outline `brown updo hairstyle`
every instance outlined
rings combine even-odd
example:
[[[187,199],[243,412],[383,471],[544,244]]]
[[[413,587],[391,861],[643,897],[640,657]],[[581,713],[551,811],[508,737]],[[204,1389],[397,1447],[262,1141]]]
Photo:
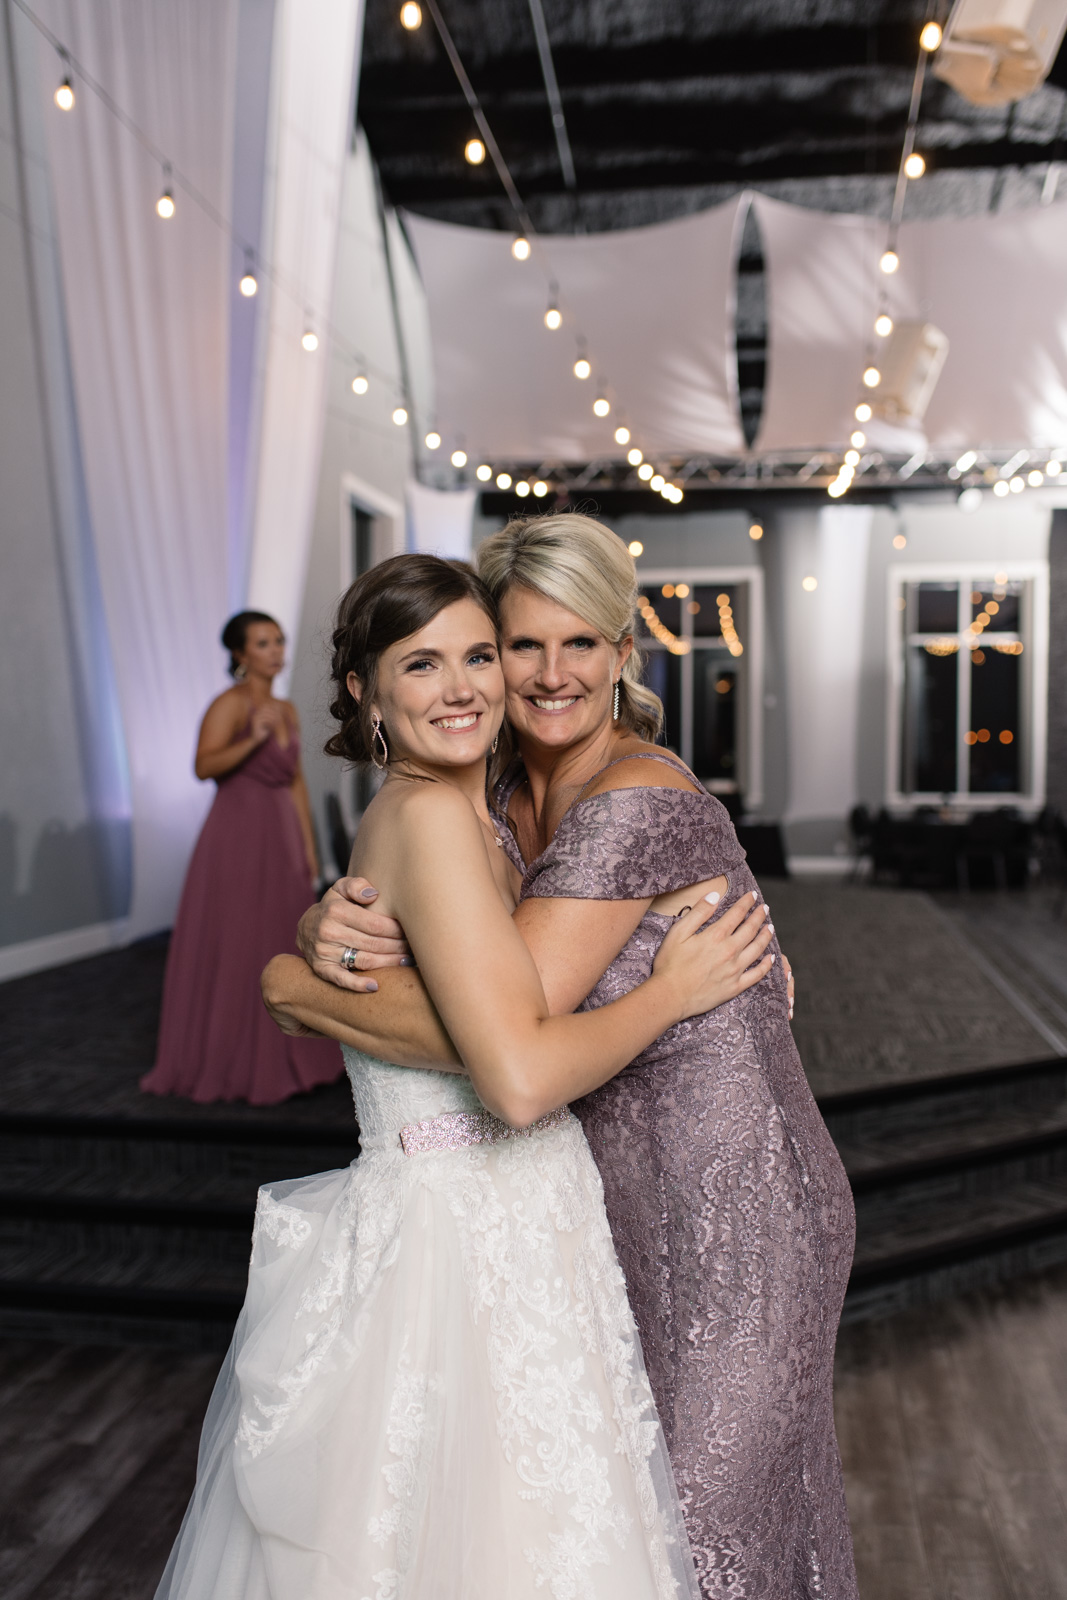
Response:
[[[237,613],[226,622],[220,637],[220,641],[224,648],[230,652],[230,660],[228,670],[231,676],[237,678],[240,667],[237,654],[244,650],[249,627],[258,623],[265,623],[280,627],[275,618],[259,611],[248,610]]]
[[[358,764],[372,760],[372,716],[370,708],[376,693],[380,657],[390,646],[416,633],[447,607],[462,600],[471,600],[484,612],[496,637],[498,630],[497,608],[485,585],[468,563],[424,554],[404,554],[389,558],[368,570],[351,585],[339,603],[332,643],[331,677],[335,692],[329,710],[340,726],[324,746],[326,753]],[[362,698],[358,702],[347,687],[348,674],[354,673],[363,686]]]

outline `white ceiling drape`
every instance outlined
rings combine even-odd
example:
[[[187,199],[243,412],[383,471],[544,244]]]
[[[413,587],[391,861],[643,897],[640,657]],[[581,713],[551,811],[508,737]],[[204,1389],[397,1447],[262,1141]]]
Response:
[[[226,453],[229,237],[178,189],[176,217],[162,222],[154,211],[164,178],[156,163],[77,78],[75,110],[62,114],[50,101],[63,68],[53,49],[41,42],[40,65],[72,367],[91,518],[129,758],[133,817],[133,937],[170,924],[187,856],[210,794],[192,777],[192,748],[203,707],[220,685],[218,635],[226,604]],[[223,215],[229,210],[235,0],[174,0],[147,7],[138,0],[41,0],[40,11],[54,32]]]
[[[539,236],[532,259],[519,263],[512,257],[510,235],[406,216],[405,220],[429,300],[439,423],[448,448],[459,444],[477,458],[578,460],[625,454],[612,436],[622,421],[646,453],[667,450],[733,455],[745,449],[737,410],[733,323],[737,228],[748,202],[742,195],[725,205],[669,223],[594,236]],[[543,324],[551,278],[557,282],[564,326],[552,333]],[[593,375],[581,382],[573,376],[579,331],[587,342]],[[612,414],[598,419],[591,406],[601,387],[612,402]]]
[[[767,268],[769,348],[763,418],[756,446],[758,451],[842,448],[855,425],[852,412],[860,393],[860,373],[879,345],[872,332],[880,290],[885,292],[892,317],[934,322],[949,338],[949,354],[925,418],[925,438],[933,449],[1067,445],[1067,295],[1063,271],[1067,255],[1067,206],[1058,205],[999,216],[905,224],[899,232],[900,271],[887,278],[877,268],[885,240],[885,224],[871,218],[815,212],[758,196],[754,199]]]

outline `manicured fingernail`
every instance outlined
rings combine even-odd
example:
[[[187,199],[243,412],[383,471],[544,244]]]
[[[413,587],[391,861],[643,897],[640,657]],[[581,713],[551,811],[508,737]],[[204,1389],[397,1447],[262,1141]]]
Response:
[[[370,885],[360,890],[359,897],[364,900],[369,900],[378,897],[378,891]]]
[[[705,900],[712,905],[717,904],[721,897],[719,893],[715,891],[711,891],[705,896]]]
[[[401,958],[401,966],[414,967],[416,964],[413,957],[407,956]]]
[[[366,985],[366,992],[377,992],[379,986],[377,982],[371,979]]]
[[[772,966],[775,963],[776,959],[776,955],[772,954],[771,957],[771,962]]]
[[[754,902],[759,900],[760,896],[758,889],[751,892]]]
[[[775,930],[773,923],[768,922],[767,925],[768,931],[773,935]]]

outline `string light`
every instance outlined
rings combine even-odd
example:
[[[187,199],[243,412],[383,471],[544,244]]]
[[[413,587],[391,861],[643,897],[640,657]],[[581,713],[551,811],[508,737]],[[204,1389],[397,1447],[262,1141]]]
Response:
[[[723,592],[716,596],[721,634],[731,655],[737,657],[743,654],[743,645],[738,636],[733,619],[733,613],[728,592]]]
[[[1021,476],[1015,475],[1009,481],[1009,490],[1013,493],[1017,493],[1022,492],[1025,487],[1024,481]]]
[[[637,447],[632,447],[627,454],[627,460],[630,465],[639,467],[643,460],[643,452]]]
[[[461,449],[455,449],[450,456],[451,464],[454,468],[460,469],[466,466],[468,458],[466,452]]]
[[[523,498],[527,497],[530,492],[530,485],[526,480],[521,480],[515,484],[515,492],[518,497]]]
[[[881,374],[878,368],[872,365],[865,369],[862,376],[862,380],[865,386],[869,388],[875,388],[881,383]]]
[[[593,403],[593,412],[599,417],[606,417],[610,412],[610,403],[605,396],[598,396]]]
[[[622,445],[626,445],[630,442],[631,434],[628,428],[624,426],[619,426],[615,431],[614,437],[617,444]]]
[[[671,653],[677,655],[688,654],[691,648],[690,641],[680,637],[662,622],[646,595],[638,595],[639,613],[650,633]],[[665,598],[673,598],[674,590],[673,585],[665,585],[663,591]]]
[[[351,385],[352,391],[357,395],[362,395],[368,392],[369,382],[366,376],[362,373],[358,373],[353,379]]]
[[[549,330],[554,331],[558,330],[561,326],[562,322],[562,315],[558,307],[551,305],[546,310],[544,316],[544,321],[545,325]]]
[[[874,325],[874,331],[878,336],[883,338],[892,333],[894,324],[892,319],[888,314],[883,312],[877,316]]]
[[[1038,469],[1032,469],[1027,476],[1027,482],[1032,487],[1040,487],[1044,480],[1044,474]]]
[[[401,7],[399,16],[401,24],[407,31],[416,31],[422,24],[422,12],[417,0],[406,0]]]
[[[808,575],[803,578],[802,583],[802,588],[807,592],[813,592],[817,589],[818,581],[816,577],[812,575]]]
[[[584,357],[579,357],[574,364],[573,370],[575,377],[581,380],[587,379],[591,374],[591,363]]]
[[[427,449],[434,451],[438,449],[442,442],[441,435],[435,431],[431,431],[426,434],[424,442]]]
[[[998,479],[993,485],[993,493],[998,497],[1005,497],[1010,491],[1008,483],[1002,479]]]
[[[943,32],[941,25],[935,21],[928,21],[920,32],[919,41],[921,48],[929,53],[936,51],[942,42]]]
[[[511,253],[517,261],[524,262],[530,257],[531,251],[530,241],[522,234],[516,236],[511,245]]]
[[[855,419],[860,422],[865,422],[870,420],[873,414],[871,405],[864,401],[856,405],[854,412]]]
[[[309,353],[313,353],[317,350],[319,343],[317,334],[312,329],[306,329],[301,338],[301,343],[304,350]]]
[[[748,529],[748,534],[750,539],[757,542],[763,538],[764,532],[763,526],[757,522],[753,522]]]
[[[830,497],[835,499],[843,496],[848,487],[848,483],[839,477],[836,478],[828,485],[827,492]]]
[[[54,101],[57,107],[63,111],[69,111],[73,109],[75,104],[75,95],[69,75],[65,77],[57,88],[54,95]]]
[[[646,482],[653,478],[654,469],[650,463],[646,462],[638,466],[638,478]]]
[[[850,436],[850,444],[855,449],[862,449],[865,445],[867,441],[866,435],[860,430],[855,430]]]
[[[541,498],[547,495],[549,488],[548,483],[542,480],[536,480],[533,485],[533,492],[536,497]]]
[[[639,540],[631,540],[628,545],[628,553],[635,559],[641,556],[644,551],[643,543]]]
[[[164,167],[163,171],[164,183],[164,188],[156,203],[156,212],[161,219],[166,220],[173,218],[176,208],[170,183],[171,175],[171,168],[168,162]]]
[[[1052,477],[1058,476],[1062,471],[1062,463],[1058,460],[1054,458],[1048,461],[1045,468],[1045,472],[1047,476]]]
[[[845,464],[853,468],[859,464],[860,460],[860,456],[858,450],[854,449],[850,449],[845,455],[844,460]]]
[[[955,462],[955,467],[958,472],[962,474],[970,470],[977,462],[977,453],[973,450],[968,450],[961,455]]]
[[[506,472],[500,472],[496,478],[496,485],[498,489],[505,491],[511,487],[513,481],[511,475]]]
[[[480,464],[476,469],[476,478],[482,482],[488,482],[492,477],[492,468],[487,464]]]
[[[923,176],[926,170],[925,158],[919,153],[914,151],[907,156],[904,162],[904,170],[908,178],[914,180]]]
[[[239,282],[239,291],[244,298],[253,298],[258,292],[258,281],[250,265],[246,263],[245,270]]]
[[[408,418],[408,412],[403,406],[397,406],[392,413],[392,420],[394,424],[399,427],[406,425]]]
[[[473,137],[466,142],[464,149],[464,155],[467,162],[473,166],[481,165],[485,160],[486,148],[482,140],[477,137]]]
[[[892,249],[888,249],[883,252],[879,262],[880,269],[884,275],[892,275],[898,270],[900,263],[899,257],[896,251]]]
[[[653,490],[658,492],[663,486],[666,481],[662,474],[656,473],[649,479],[650,486]]]

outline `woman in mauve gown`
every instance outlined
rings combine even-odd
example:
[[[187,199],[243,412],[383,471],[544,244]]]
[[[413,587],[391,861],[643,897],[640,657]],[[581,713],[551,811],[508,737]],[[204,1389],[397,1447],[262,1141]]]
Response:
[[[142,1090],[201,1102],[243,1100],[256,1105],[272,1104],[339,1076],[344,1066],[337,1046],[329,1040],[285,1038],[271,1023],[260,1002],[259,975],[271,955],[293,946],[293,927],[312,900],[318,871],[308,797],[300,765],[299,724],[294,706],[272,695],[272,683],[284,664],[285,639],[277,623],[264,613],[244,612],[230,619],[221,635],[237,682],[209,705],[200,729],[196,759],[197,777],[217,780],[218,790],[190,861],[168,954],[156,1063],[141,1081]]]
[[[767,977],[715,1010],[669,1029],[608,1083],[575,1105],[603,1180],[607,1212],[630,1294],[705,1600],[856,1600],[856,1578],[832,1411],[833,1349],[854,1246],[854,1211],[847,1177],[810,1092],[790,1029],[786,977],[780,960]],[[520,760],[497,788],[502,843],[524,877],[516,921],[536,959],[553,1010],[600,1007],[645,979],[672,918],[671,892],[713,880],[725,909],[757,890],[728,814],[674,758],[648,744],[650,697],[631,654],[619,674],[611,664],[632,632],[637,578],[621,540],[588,518],[564,514],[511,524],[481,545],[478,567],[502,609],[502,654],[510,722]],[[364,908],[371,890],[362,879],[347,879],[303,920],[301,944],[315,971],[291,962],[290,1016],[405,1065],[446,1059],[416,974],[377,970],[372,980],[342,974],[338,961],[344,945],[371,951],[362,962],[400,960],[402,929]],[[552,975],[560,965],[574,969],[577,988]],[[343,992],[374,982],[377,996]]]

